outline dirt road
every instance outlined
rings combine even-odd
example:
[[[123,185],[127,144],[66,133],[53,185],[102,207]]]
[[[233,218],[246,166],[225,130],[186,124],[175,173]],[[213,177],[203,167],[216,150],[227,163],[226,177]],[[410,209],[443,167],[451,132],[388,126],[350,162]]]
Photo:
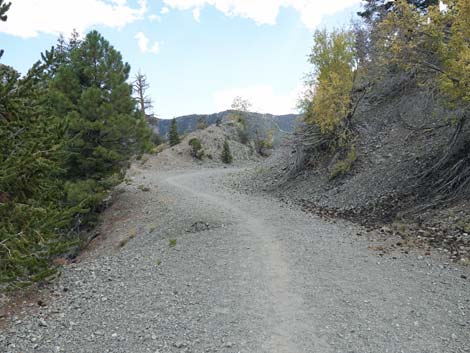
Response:
[[[229,169],[197,169],[178,172],[158,172],[151,167],[134,173],[132,185],[124,186],[116,202],[105,214],[101,228],[104,238],[81,262],[68,266],[54,287],[53,297],[45,307],[27,310],[25,316],[15,319],[0,335],[0,352],[65,352],[69,353],[148,352],[342,353],[425,353],[470,352],[470,280],[462,278],[469,272],[438,259],[398,253],[381,256],[369,249],[370,241],[359,235],[363,230],[347,222],[328,222],[289,207],[268,196],[244,195],[225,188],[222,181],[234,171]],[[140,185],[147,186],[151,191],[142,191]]]

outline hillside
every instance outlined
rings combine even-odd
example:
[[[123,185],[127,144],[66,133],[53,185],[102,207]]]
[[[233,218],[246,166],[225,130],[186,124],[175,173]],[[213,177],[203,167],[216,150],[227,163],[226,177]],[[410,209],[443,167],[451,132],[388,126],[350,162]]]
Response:
[[[301,205],[305,210],[329,216],[341,216],[381,230],[385,235],[398,235],[402,240],[396,244],[417,243],[430,251],[444,251],[453,260],[470,264],[470,128],[468,122],[470,115],[470,21],[469,1],[460,0],[448,2],[424,1],[402,1],[368,1],[364,5],[361,24],[348,29],[315,31],[309,62],[312,66],[305,95],[301,99],[305,125],[298,133],[253,174],[245,186],[248,191],[268,190],[287,200]]]
[[[178,145],[167,148],[158,154],[158,158],[152,158],[153,163],[150,167],[162,170],[173,170],[183,168],[193,167],[195,164],[200,166],[213,167],[222,165],[221,156],[223,145],[227,138],[233,158],[233,164],[238,165],[248,162],[259,162],[262,158],[250,147],[239,142],[237,134],[232,125],[227,123],[222,123],[220,126],[212,125],[204,129],[198,129],[186,135]],[[198,159],[192,156],[192,148],[189,143],[192,139],[196,139],[200,141],[203,153],[202,159]]]
[[[386,233],[397,234],[411,242],[442,249],[453,259],[467,263],[470,255],[470,207],[465,194],[443,200],[434,182],[442,176],[436,173],[426,180],[422,174],[442,157],[442,151],[446,150],[455,130],[455,125],[442,122],[442,117],[450,116],[459,117],[463,112],[446,108],[439,97],[430,95],[428,90],[410,80],[405,82],[390,78],[363,97],[351,122],[356,133],[355,142],[356,159],[346,174],[332,178],[332,171],[338,160],[338,154],[323,152],[309,148],[304,142],[305,137],[300,134],[290,139],[256,170],[251,171],[251,176],[244,182],[244,188],[250,192],[261,190],[268,191],[281,198],[300,205],[306,210],[327,216],[342,217],[376,228],[383,228]],[[465,150],[465,141],[470,138],[470,126],[462,128],[460,140],[461,149]],[[398,90],[402,85],[407,88]]]
[[[252,113],[247,113],[245,116],[247,123],[248,130],[252,140],[255,136],[257,130],[263,139],[271,129],[274,133],[274,139],[275,145],[279,145],[282,140],[282,137],[286,135],[285,132],[290,133],[294,131],[300,120],[298,115],[279,115]],[[192,132],[196,130],[199,122],[203,122],[206,126],[228,121],[232,111],[228,110],[223,112],[207,115],[192,115],[177,117],[178,132],[181,134]],[[154,127],[163,136],[167,136],[171,125],[171,120],[160,119]]]

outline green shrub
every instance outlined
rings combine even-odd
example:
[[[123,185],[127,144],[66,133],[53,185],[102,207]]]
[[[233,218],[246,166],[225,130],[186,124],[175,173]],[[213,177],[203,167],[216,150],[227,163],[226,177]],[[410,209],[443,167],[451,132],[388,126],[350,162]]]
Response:
[[[354,145],[349,151],[345,159],[336,162],[332,169],[330,173],[330,178],[331,180],[349,173],[353,165],[357,159],[357,155]]]
[[[227,164],[231,164],[233,160],[233,157],[230,148],[228,140],[226,139],[223,146],[223,150],[221,156],[222,162]]]
[[[149,187],[142,184],[141,183],[138,187],[139,190],[145,192],[149,192],[150,190],[150,188]]]
[[[250,141],[249,136],[247,129],[243,126],[237,129],[237,131],[240,142],[241,143],[245,145],[247,145],[249,142]]]
[[[156,146],[162,145],[164,142],[165,144],[165,140],[162,136],[155,132],[152,132],[151,138],[151,142]]]
[[[197,122],[197,126],[196,126],[198,130],[202,130],[206,128],[207,128],[207,123],[206,119],[202,118],[199,118]]]
[[[191,153],[192,156],[197,159],[202,160],[204,156],[204,151],[202,147],[202,144],[200,140],[196,138],[193,138],[189,140],[189,144],[192,148]]]

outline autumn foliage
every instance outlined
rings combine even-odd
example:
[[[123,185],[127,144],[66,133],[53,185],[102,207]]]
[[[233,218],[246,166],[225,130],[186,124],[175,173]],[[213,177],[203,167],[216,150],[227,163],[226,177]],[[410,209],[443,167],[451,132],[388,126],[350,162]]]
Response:
[[[382,82],[398,77],[404,78],[416,87],[433,87],[442,105],[456,112],[452,117],[442,117],[443,123],[456,129],[440,160],[423,175],[442,175],[436,190],[462,190],[463,186],[470,185],[470,152],[462,149],[463,145],[470,146],[462,132],[470,115],[470,0],[446,0],[441,2],[432,0],[398,0],[394,1],[368,0],[360,15],[365,20],[352,30],[317,31],[314,36],[314,42],[310,60],[313,67],[301,105],[307,126],[305,136],[311,145],[328,145],[328,151],[340,152],[344,156],[350,151],[357,136],[353,121],[356,106],[362,97]]]

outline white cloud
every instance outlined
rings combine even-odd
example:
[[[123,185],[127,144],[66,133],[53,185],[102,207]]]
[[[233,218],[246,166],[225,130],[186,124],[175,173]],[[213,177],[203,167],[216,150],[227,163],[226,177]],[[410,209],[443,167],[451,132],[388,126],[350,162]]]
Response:
[[[151,22],[153,22],[158,21],[158,23],[161,19],[161,17],[155,14],[152,14],[148,16],[148,20]]]
[[[118,5],[125,5],[127,1],[128,0],[112,0],[110,1]]]
[[[60,33],[68,35],[75,29],[82,33],[88,28],[98,25],[114,28],[121,28],[128,24],[143,18],[147,10],[147,0],[139,0],[139,6],[135,8],[128,6],[126,0],[114,0],[110,1],[100,0],[15,0],[12,4],[11,8],[8,14],[8,21],[0,25],[0,32],[25,38],[37,36],[39,33],[58,34]]]
[[[164,15],[169,13],[170,11],[171,10],[167,7],[163,7],[160,11],[161,14]]]
[[[297,104],[300,95],[303,90],[302,86],[297,87],[286,94],[280,94],[274,91],[273,86],[262,84],[248,87],[228,89],[217,92],[213,95],[214,103],[217,110],[221,111],[229,109],[235,97],[239,96],[250,101],[252,104],[251,111],[262,113],[283,114],[298,113]]]
[[[195,8],[193,11],[193,16],[196,22],[200,23],[200,18],[201,12],[200,8]]]
[[[160,50],[160,46],[159,42],[155,42],[150,46],[149,47],[150,42],[149,38],[142,32],[138,32],[134,37],[137,41],[139,48],[142,53],[151,53],[158,54]]]
[[[160,51],[160,43],[156,41],[149,49],[150,54],[151,53],[158,54]]]
[[[336,13],[350,6],[360,4],[362,0],[163,0],[167,6],[181,10],[200,9],[206,5],[213,6],[228,16],[238,16],[251,19],[260,24],[275,24],[281,7],[291,7],[298,11],[302,21],[308,28],[313,29],[320,23],[323,16]]]

